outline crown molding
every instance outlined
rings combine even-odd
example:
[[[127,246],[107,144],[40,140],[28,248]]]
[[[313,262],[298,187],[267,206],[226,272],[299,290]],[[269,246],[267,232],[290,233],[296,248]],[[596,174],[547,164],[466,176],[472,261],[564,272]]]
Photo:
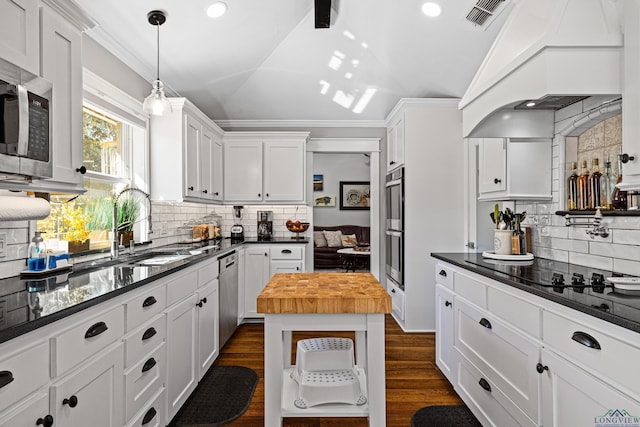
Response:
[[[330,127],[337,128],[383,128],[387,127],[385,121],[379,120],[288,120],[215,120],[215,123],[223,129],[236,128],[326,128]]]
[[[69,0],[42,0],[43,4],[48,6],[63,17],[73,25],[83,31],[96,27],[99,23],[91,17],[74,2]]]

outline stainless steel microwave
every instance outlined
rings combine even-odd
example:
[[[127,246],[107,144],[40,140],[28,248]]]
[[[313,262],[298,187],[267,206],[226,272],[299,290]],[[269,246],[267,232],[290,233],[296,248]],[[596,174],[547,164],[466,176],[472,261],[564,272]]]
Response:
[[[5,61],[0,60],[0,179],[8,180],[38,178],[52,178],[52,172],[51,115],[50,105],[52,92],[52,83],[21,69]]]

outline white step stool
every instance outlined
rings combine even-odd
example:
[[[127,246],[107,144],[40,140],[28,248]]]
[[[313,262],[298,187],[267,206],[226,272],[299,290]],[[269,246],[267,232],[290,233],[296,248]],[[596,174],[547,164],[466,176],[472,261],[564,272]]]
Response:
[[[362,394],[357,370],[355,369],[354,358],[353,341],[345,338],[315,338],[297,341],[296,367],[290,376],[298,383],[298,398],[293,402],[297,408],[305,408],[326,403],[343,403],[355,405],[362,405],[366,403],[366,397]]]

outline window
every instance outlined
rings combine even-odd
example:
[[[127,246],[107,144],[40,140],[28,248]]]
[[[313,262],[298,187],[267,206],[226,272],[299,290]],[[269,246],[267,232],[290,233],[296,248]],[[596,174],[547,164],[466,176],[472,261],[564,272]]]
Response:
[[[48,218],[37,222],[38,230],[43,231],[48,248],[80,252],[92,249],[101,249],[110,247],[114,198],[125,188],[132,187],[147,191],[147,140],[146,123],[129,107],[123,105],[132,101],[114,87],[107,86],[108,99],[98,97],[94,93],[105,93],[105,83],[92,75],[89,81],[103,84],[99,90],[85,89],[85,100],[83,110],[83,163],[87,170],[84,179],[85,193],[81,195],[59,194],[51,195],[52,212]],[[148,226],[146,221],[151,202],[140,192],[126,192],[118,198],[118,226],[120,242],[126,245],[132,231],[135,241],[146,241]]]

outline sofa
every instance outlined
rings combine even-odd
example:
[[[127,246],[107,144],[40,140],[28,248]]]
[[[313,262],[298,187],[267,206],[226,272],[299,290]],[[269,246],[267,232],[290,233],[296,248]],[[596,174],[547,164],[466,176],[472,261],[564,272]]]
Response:
[[[340,260],[340,255],[336,252],[344,247],[317,247],[314,241],[314,267],[317,269],[329,268],[333,269],[342,267]],[[358,244],[370,243],[370,226],[344,225],[340,226],[314,226],[314,231],[335,231],[340,230],[343,235],[348,235],[355,234]]]

